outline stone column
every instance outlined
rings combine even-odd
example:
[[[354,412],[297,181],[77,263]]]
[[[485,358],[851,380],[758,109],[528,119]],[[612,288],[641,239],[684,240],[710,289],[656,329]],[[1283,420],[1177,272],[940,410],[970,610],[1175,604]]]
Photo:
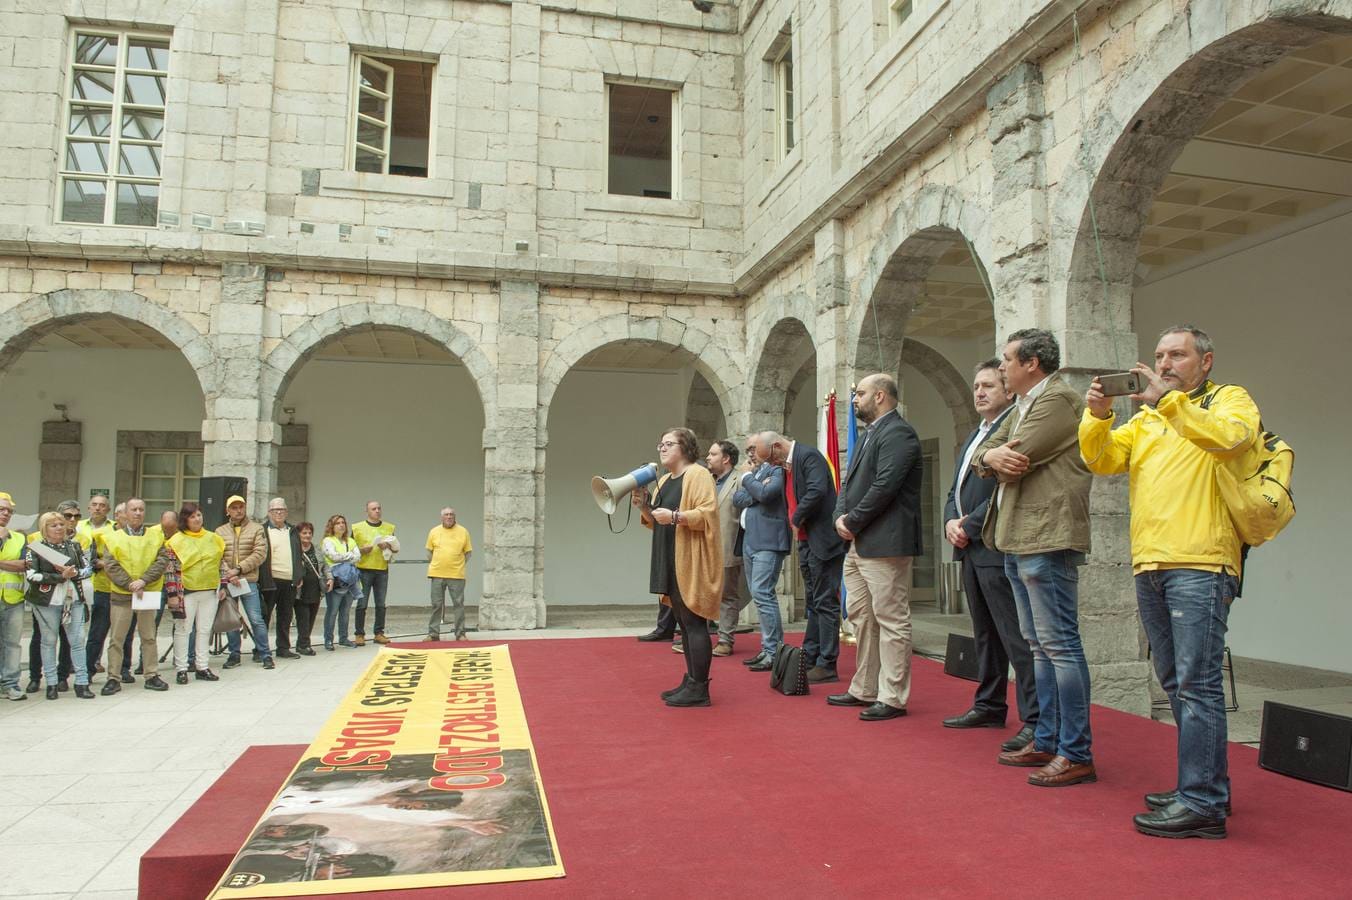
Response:
[[[1051,327],[1062,346],[1062,373],[1079,392],[1085,390],[1091,373],[1102,370],[1112,343],[1105,334],[1067,333],[1064,310],[1051,309],[1048,276],[1049,223],[1045,172],[1046,120],[1040,69],[1032,63],[1020,64],[988,92],[990,119],[988,135],[993,147],[992,220],[1001,224],[991,233],[995,257],[989,270],[994,296],[998,339],[1021,327]],[[1080,572],[1079,593],[1080,630],[1091,675],[1094,702],[1142,715],[1150,713],[1150,671],[1143,654],[1131,575],[1125,478],[1096,479],[1091,494],[1092,554]],[[1135,346],[1134,336],[1121,336],[1126,346]]]
[[[39,446],[40,478],[37,513],[54,510],[59,502],[66,499],[81,499],[78,495],[80,463],[82,459],[82,423],[77,421],[56,420],[42,423],[42,441]]]
[[[279,430],[273,421],[272,398],[261,398],[262,347],[264,334],[264,303],[267,274],[266,267],[233,263],[222,266],[221,300],[212,311],[211,337],[215,346],[216,392],[205,398],[206,414],[202,429],[204,444],[204,475],[239,475],[249,479],[248,504],[252,516],[264,516],[268,497],[276,490]]]
[[[540,444],[537,419],[539,374],[539,286],[535,283],[503,281],[500,286],[498,364],[495,396],[484,399],[495,406],[496,428],[485,440],[485,517],[483,546],[487,549],[480,627],[487,629],[541,628],[547,623],[543,590],[543,544],[545,450]]]
[[[849,356],[847,319],[850,301],[850,286],[845,267],[845,240],[843,222],[833,219],[816,232],[814,243],[816,282],[816,321],[813,325],[817,357],[817,394],[822,397],[834,389],[837,393],[837,426],[840,430],[841,446],[844,449],[844,415],[848,410],[848,392],[851,379],[848,364]]]

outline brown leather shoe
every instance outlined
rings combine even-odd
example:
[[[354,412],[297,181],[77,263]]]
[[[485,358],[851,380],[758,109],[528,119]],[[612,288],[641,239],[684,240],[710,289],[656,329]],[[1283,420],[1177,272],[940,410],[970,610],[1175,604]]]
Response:
[[[719,641],[713,649],[711,654],[714,656],[726,657],[731,655],[733,651],[733,645],[727,642]]]
[[[390,639],[383,633],[377,633],[374,637],[374,641],[379,644],[385,645],[390,643]]]
[[[1055,757],[1052,753],[1037,750],[1034,743],[1031,742],[1022,748],[1014,751],[1001,752],[997,758],[998,764],[1019,767],[1036,767],[1040,768],[1052,762]]]
[[[1029,783],[1036,786],[1055,787],[1068,786],[1081,783],[1091,783],[1097,781],[1096,772],[1093,762],[1073,763],[1063,756],[1058,755],[1028,778]]]

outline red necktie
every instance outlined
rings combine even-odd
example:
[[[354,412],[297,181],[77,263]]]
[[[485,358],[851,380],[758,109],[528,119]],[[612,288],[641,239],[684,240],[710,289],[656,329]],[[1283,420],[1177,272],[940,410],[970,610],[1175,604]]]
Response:
[[[807,536],[806,531],[801,527],[794,529],[792,523],[797,506],[796,498],[793,483],[793,474],[791,469],[786,469],[785,478],[785,485],[790,527],[791,531],[796,531],[796,535],[799,540],[806,540]]]

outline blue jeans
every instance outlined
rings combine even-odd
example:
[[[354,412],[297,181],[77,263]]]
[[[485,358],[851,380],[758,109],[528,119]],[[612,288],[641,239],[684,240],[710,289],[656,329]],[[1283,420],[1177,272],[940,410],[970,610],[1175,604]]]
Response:
[[[272,657],[268,635],[268,628],[263,616],[261,596],[257,584],[249,582],[250,592],[242,597],[244,612],[249,624],[256,650],[262,660]],[[238,656],[241,648],[241,637],[239,631],[233,631],[227,637],[228,653],[232,656]]]
[[[389,570],[379,570],[359,569],[360,587],[355,618],[355,633],[359,636],[365,636],[365,616],[371,594],[374,594],[375,605],[374,626],[374,634],[384,634],[386,599]]]
[[[1074,764],[1092,761],[1089,714],[1090,679],[1078,629],[1078,566],[1084,563],[1084,553],[1065,550],[1006,556],[1005,569],[1015,597],[1021,631],[1032,652],[1039,711],[1034,740],[1037,749],[1064,757]]]
[[[41,658],[44,678],[49,688],[58,684],[58,638],[63,628],[62,623],[63,607],[59,605],[45,606],[34,606],[30,607],[41,628]],[[72,603],[70,619],[64,626],[69,641],[76,685],[89,685],[89,671],[86,664],[85,645],[85,626],[90,612],[84,602]]]
[[[334,590],[327,592],[325,603],[324,632],[324,644],[331,647],[335,639],[335,623],[337,626],[337,637],[339,642],[348,642],[348,630],[352,606],[358,595],[358,583],[342,585],[335,582]]]
[[[0,600],[0,692],[19,688],[21,657],[21,645],[20,640],[25,608],[25,602],[11,604]]]
[[[1227,753],[1227,723],[1223,688],[1222,665],[1230,605],[1238,586],[1235,576],[1192,569],[1173,569],[1140,573],[1134,578],[1141,619],[1150,643],[1152,662],[1161,685],[1168,696],[1178,731],[1178,789],[1181,802],[1195,813],[1212,818],[1224,818],[1224,807],[1230,798]]]
[[[773,655],[783,640],[783,629],[775,588],[786,553],[769,550],[761,550],[745,555],[744,560],[749,588],[758,613],[762,638],[762,652]]]

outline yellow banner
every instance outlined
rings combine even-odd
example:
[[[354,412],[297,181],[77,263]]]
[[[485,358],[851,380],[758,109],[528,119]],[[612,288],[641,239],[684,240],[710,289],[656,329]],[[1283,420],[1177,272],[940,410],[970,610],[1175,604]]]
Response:
[[[211,898],[287,897],[527,880],[565,876],[507,646],[480,648],[422,650],[385,649],[377,655],[275,797],[214,891]]]

